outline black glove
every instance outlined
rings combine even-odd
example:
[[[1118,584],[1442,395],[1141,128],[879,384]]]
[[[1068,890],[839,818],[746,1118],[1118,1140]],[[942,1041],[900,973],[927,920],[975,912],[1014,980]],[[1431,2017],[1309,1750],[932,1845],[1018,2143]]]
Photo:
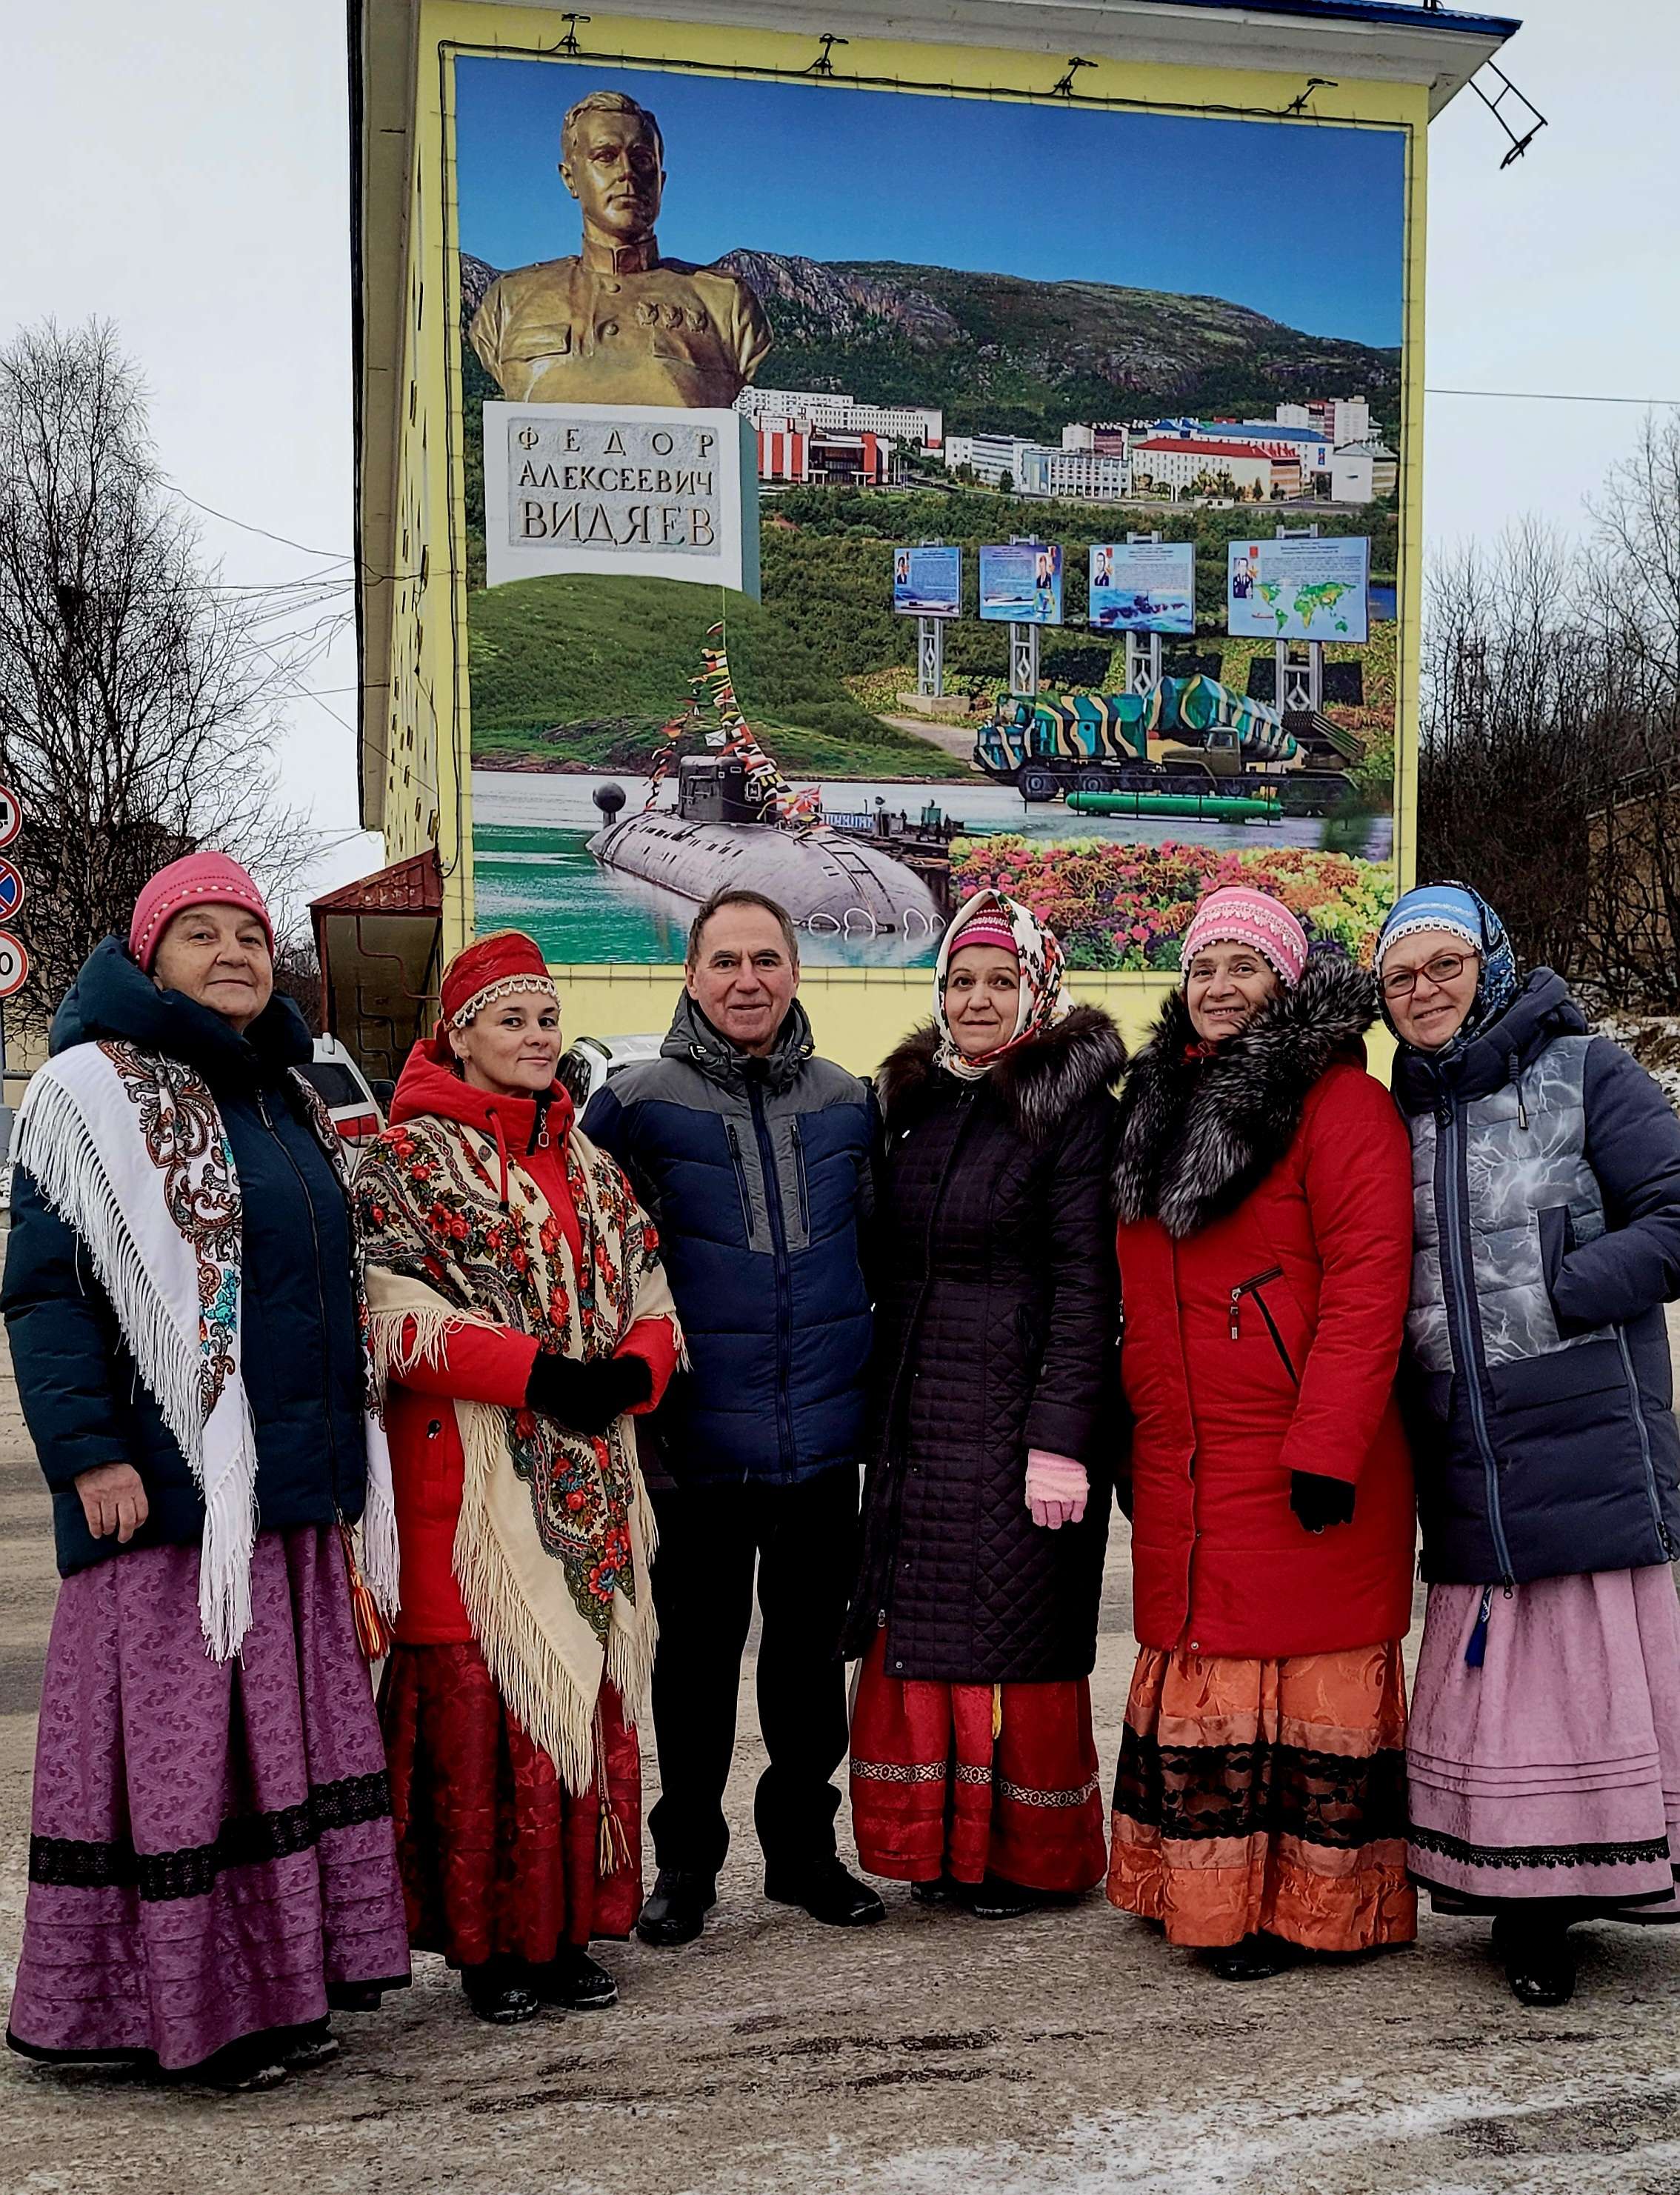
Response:
[[[1309,1532],[1319,1533],[1326,1528],[1353,1521],[1355,1489],[1350,1483],[1328,1477],[1297,1472],[1292,1473],[1290,1507],[1303,1525]]]
[[[592,1437],[603,1434],[614,1420],[631,1408],[647,1400],[652,1392],[652,1374],[645,1359],[633,1354],[585,1363],[553,1353],[538,1353],[530,1374],[525,1397],[526,1407],[553,1418],[572,1431]]]

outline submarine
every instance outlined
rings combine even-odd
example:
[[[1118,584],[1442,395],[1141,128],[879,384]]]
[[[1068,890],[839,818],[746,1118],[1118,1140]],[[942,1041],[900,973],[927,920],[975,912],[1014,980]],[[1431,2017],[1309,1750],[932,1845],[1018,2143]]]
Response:
[[[917,871],[880,846],[820,822],[797,832],[762,820],[764,807],[752,797],[746,765],[736,757],[689,756],[677,763],[677,806],[620,815],[625,796],[618,785],[600,786],[592,796],[604,825],[588,842],[589,853],[602,864],[699,903],[721,888],[734,884],[766,893],[785,907],[797,929],[850,936],[890,935],[930,939],[942,933],[945,919],[929,884]]]

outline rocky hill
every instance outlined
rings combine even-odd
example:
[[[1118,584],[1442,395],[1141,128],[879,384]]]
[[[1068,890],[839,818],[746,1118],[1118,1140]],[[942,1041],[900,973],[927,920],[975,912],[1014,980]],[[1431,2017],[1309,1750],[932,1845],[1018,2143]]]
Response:
[[[769,386],[843,389],[867,401],[939,404],[952,433],[983,429],[1056,435],[1068,421],[1148,412],[1251,410],[1315,395],[1363,394],[1389,432],[1398,423],[1401,353],[1309,334],[1222,299],[1091,283],[1055,282],[892,262],[834,262],[738,249],[716,262],[748,282],[761,298],[775,333],[775,346],[759,377]],[[470,316],[496,270],[462,255],[463,310]]]

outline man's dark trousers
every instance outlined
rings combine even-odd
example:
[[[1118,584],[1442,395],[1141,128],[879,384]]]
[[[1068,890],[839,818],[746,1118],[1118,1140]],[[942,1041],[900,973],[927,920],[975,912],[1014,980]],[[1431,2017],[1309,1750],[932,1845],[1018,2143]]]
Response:
[[[796,1484],[714,1483],[652,1489],[660,1536],[652,1579],[660,1633],[651,1689],[662,1794],[648,1818],[658,1865],[715,1875],[726,1856],[729,1834],[722,1805],[734,1745],[740,1668],[752,1612],[755,1561],[762,1627],[757,1657],[757,1705],[769,1762],[756,1793],[755,1823],[769,1877],[797,1881],[833,1858],[839,1793],[831,1779],[849,1749],[846,1678],[838,1648],[855,1558],[858,1493],[856,1469],[842,1466]]]

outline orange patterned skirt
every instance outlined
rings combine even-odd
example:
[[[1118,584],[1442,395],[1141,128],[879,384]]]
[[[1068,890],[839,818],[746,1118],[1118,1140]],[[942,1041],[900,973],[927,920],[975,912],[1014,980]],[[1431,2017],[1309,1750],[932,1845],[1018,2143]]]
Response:
[[[1201,1656],[1185,1650],[1141,1649],[1131,1684],[1114,1794],[1108,1898],[1122,1910],[1164,1924],[1170,1942],[1217,1948],[1263,1932],[1315,1951],[1350,1952],[1414,1940],[1417,1898],[1407,1875],[1406,1708],[1401,1645],[1395,1643],[1278,1661]]]

